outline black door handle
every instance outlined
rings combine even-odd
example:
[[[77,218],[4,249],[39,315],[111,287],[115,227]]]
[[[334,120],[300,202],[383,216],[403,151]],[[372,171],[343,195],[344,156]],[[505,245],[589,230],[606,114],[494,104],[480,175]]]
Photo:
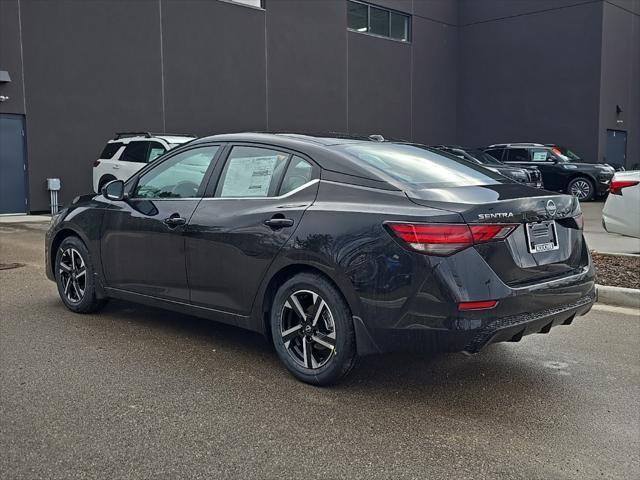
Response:
[[[164,223],[170,228],[174,228],[181,225],[185,225],[186,223],[186,219],[182,217],[178,216],[180,215],[176,213],[169,217],[164,220]]]
[[[280,217],[274,217],[270,219],[263,222],[265,225],[273,229],[278,229],[286,227],[290,227],[294,225],[294,221],[292,219]]]

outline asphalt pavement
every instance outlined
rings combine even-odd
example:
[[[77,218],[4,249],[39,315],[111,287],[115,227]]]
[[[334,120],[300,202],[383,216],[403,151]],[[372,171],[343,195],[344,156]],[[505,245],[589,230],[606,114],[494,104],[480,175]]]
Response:
[[[262,336],[192,317],[115,301],[98,314],[78,315],[67,311],[57,297],[56,287],[43,276],[43,224],[0,225],[0,263],[21,263],[25,266],[0,271],[0,473],[2,479],[69,478],[219,478],[478,479],[625,479],[640,478],[640,317],[637,311],[598,307],[569,326],[555,327],[550,334],[525,337],[520,343],[498,344],[471,358],[460,354],[433,356],[387,355],[363,358],[348,379],[333,388],[316,388],[297,382],[288,374]]]

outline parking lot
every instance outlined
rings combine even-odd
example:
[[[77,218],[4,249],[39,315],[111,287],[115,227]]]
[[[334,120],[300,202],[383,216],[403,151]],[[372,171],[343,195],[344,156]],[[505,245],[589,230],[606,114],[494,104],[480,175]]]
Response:
[[[0,263],[21,262],[21,267],[0,271],[0,470],[2,478],[296,478],[509,478],[540,479],[636,478],[640,469],[640,359],[638,355],[640,320],[635,311],[598,307],[568,327],[558,327],[549,334],[527,337],[517,344],[496,344],[477,356],[448,355],[429,358],[415,355],[387,355],[362,359],[353,374],[336,387],[320,389],[297,382],[286,372],[267,343],[259,336],[215,323],[122,302],[111,302],[101,314],[84,316],[72,314],[59,301],[54,284],[45,279],[43,267],[43,237],[46,224],[0,224]]]

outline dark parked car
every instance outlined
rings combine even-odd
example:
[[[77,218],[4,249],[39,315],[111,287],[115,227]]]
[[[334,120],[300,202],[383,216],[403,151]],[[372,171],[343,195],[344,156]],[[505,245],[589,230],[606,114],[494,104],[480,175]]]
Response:
[[[499,161],[491,155],[479,149],[470,149],[457,146],[439,145],[434,148],[484,166],[515,181],[537,188],[543,188],[541,173],[536,166],[526,166],[519,167],[507,165]]]
[[[561,154],[569,158],[570,161],[575,162],[584,162],[584,160],[576,153],[567,147],[561,145],[555,144],[545,144],[545,146],[551,147],[558,151]],[[623,165],[612,163],[606,163],[609,165],[616,171],[626,171]]]
[[[105,186],[101,194],[78,197],[54,219],[46,236],[47,277],[56,281],[61,300],[72,312],[94,312],[110,297],[144,303],[212,319],[265,334],[288,369],[300,380],[315,384],[330,384],[350,371],[359,355],[395,350],[478,352],[491,342],[519,341],[524,334],[547,333],[554,326],[567,324],[590,309],[595,299],[594,270],[583,238],[580,205],[574,197],[546,192],[519,184],[485,168],[426,147],[391,142],[298,135],[294,134],[225,134],[196,140],[177,148],[140,170],[125,183],[118,179]]]
[[[607,194],[614,171],[613,167],[606,164],[597,164],[577,162],[562,154],[557,148],[534,143],[511,143],[509,144],[497,144],[484,148],[483,150],[502,162],[523,166],[535,165],[540,169],[545,189],[572,194],[584,202]]]

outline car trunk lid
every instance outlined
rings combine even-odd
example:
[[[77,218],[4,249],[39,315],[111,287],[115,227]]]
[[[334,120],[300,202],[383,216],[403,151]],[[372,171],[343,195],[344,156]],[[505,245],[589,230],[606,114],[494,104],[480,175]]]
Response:
[[[558,194],[513,183],[495,185],[416,189],[405,192],[412,202],[426,206],[456,212],[470,225],[479,224],[514,224],[518,227],[504,240],[478,244],[473,247],[485,260],[507,285],[514,286],[529,284],[576,273],[588,264],[588,253],[583,239],[579,216],[581,212],[578,200],[571,196]]]

